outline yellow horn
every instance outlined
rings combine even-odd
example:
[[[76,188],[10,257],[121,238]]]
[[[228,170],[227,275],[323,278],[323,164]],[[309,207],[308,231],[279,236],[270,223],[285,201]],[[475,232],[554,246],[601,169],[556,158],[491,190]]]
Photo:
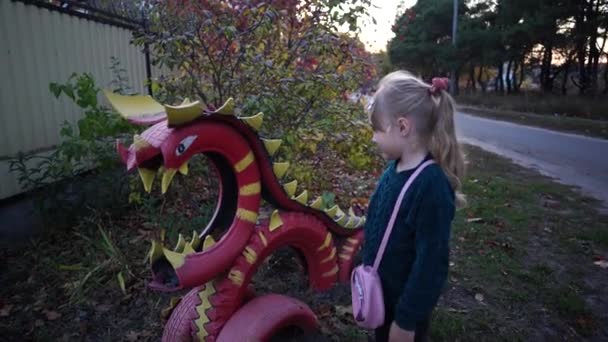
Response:
[[[163,248],[163,253],[168,262],[172,265],[174,269],[177,269],[181,267],[185,262],[185,255],[181,253],[177,253],[169,250],[165,248]]]
[[[216,244],[216,242],[212,235],[207,235],[203,243],[203,251],[204,251],[210,248],[214,245]]]
[[[190,246],[195,250],[200,246],[200,238],[197,232],[195,231],[193,231],[192,237],[190,242]]]
[[[194,101],[196,102],[188,103],[176,106],[165,105],[164,107],[167,114],[168,124],[170,127],[182,125],[190,122],[202,115],[203,111],[200,101]]]
[[[235,105],[234,100],[231,96],[220,108],[215,111],[215,113],[225,115],[234,115],[235,113]]]
[[[162,257],[163,253],[163,249],[161,245],[161,244],[154,240],[153,239],[151,248],[148,254],[150,264],[154,263],[157,260]]]

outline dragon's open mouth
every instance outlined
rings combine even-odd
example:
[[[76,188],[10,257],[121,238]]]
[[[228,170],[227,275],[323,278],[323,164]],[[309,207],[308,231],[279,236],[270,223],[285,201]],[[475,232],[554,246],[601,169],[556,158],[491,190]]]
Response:
[[[207,158],[208,163],[214,171],[219,180],[218,184],[217,199],[215,211],[205,228],[201,230],[196,226],[189,240],[180,234],[175,247],[171,250],[164,247],[161,243],[154,241],[148,256],[153,272],[153,279],[149,286],[161,290],[176,290],[182,287],[177,269],[183,266],[186,256],[196,253],[207,253],[212,250],[214,245],[226,235],[233,222],[237,208],[238,187],[236,177],[228,161],[219,154],[210,152],[204,154]],[[160,166],[156,172],[163,172],[163,177],[171,177],[167,181],[163,178],[163,190],[170,182],[172,178],[171,173],[167,176],[167,170]],[[143,176],[140,168],[140,174],[145,187],[147,182],[152,182],[155,175],[149,176]],[[183,175],[188,173],[187,166],[178,169]]]

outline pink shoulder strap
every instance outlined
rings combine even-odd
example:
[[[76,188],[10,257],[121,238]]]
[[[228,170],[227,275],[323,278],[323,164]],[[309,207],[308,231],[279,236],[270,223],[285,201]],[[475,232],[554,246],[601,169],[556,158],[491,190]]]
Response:
[[[380,246],[374,261],[373,270],[377,271],[381,261],[387,244],[395,222],[400,207],[405,194],[410,186],[420,173],[428,166],[436,162],[432,160],[428,160],[419,166],[413,174],[409,178],[402,189],[398,197],[391,216],[389,221]]]

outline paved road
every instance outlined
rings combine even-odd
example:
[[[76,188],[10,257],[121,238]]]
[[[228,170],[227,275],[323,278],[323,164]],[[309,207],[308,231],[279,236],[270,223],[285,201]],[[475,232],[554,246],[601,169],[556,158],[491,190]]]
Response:
[[[608,208],[608,140],[599,139],[564,133],[499,121],[481,118],[457,112],[456,122],[459,139],[463,142],[478,146],[484,149],[507,157],[524,166],[535,168],[544,174],[552,177],[563,183],[580,187],[584,193],[604,201],[604,207]]]

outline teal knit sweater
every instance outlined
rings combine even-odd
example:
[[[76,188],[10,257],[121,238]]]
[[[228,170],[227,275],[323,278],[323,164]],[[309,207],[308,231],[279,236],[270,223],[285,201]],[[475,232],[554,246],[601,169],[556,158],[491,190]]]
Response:
[[[417,322],[421,322],[429,318],[431,312],[437,302],[447,277],[449,260],[449,244],[451,223],[455,213],[455,200],[454,193],[445,174],[437,164],[432,164],[425,169],[413,183],[404,198],[378,271],[382,282],[386,312],[389,317],[393,317],[398,326],[406,330],[414,330]],[[415,169],[396,172],[397,161],[391,161],[379,181],[370,202],[365,229],[365,242],[362,252],[364,265],[372,265],[399,193],[406,182],[413,173]]]

